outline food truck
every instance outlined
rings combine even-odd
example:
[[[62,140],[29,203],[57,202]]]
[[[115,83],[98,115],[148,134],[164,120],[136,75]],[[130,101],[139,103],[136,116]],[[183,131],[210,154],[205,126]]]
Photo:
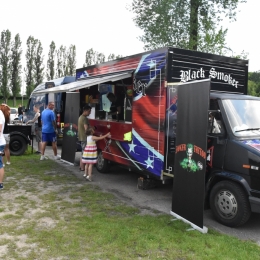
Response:
[[[218,221],[228,226],[236,226],[244,224],[250,217],[251,212],[260,212],[260,99],[247,95],[248,67],[248,61],[239,59],[170,47],[166,47],[87,67],[76,69],[76,82],[45,90],[45,94],[62,92],[64,97],[72,92],[78,95],[78,110],[87,104],[92,106],[92,111],[89,119],[91,126],[95,127],[95,134],[99,135],[111,132],[111,137],[97,142],[98,154],[98,160],[96,167],[99,172],[107,172],[109,167],[110,163],[117,163],[127,168],[137,170],[145,176],[158,179],[164,182],[174,177],[175,156],[177,152],[188,150],[186,146],[176,146],[176,136],[178,108],[180,102],[176,88],[188,83],[208,80],[210,85],[210,93],[208,104],[207,154],[194,147],[194,153],[206,158],[205,194],[206,204],[210,206]],[[108,112],[111,104],[107,98],[109,92],[114,93],[117,99],[121,101],[123,112],[123,120],[111,118]],[[202,168],[198,163],[194,168]],[[198,113],[200,105],[198,101]],[[196,118],[196,108],[194,112]]]

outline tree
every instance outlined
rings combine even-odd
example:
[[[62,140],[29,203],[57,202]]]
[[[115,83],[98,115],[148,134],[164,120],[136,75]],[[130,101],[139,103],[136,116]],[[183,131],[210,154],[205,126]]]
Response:
[[[68,58],[68,75],[72,76],[76,74],[76,47],[75,45],[71,45],[69,48],[67,56]]]
[[[85,64],[84,62],[83,67],[89,66],[95,64],[96,64],[96,56],[97,52],[95,51],[92,48],[88,50],[86,52]]]
[[[236,10],[238,3],[246,2],[246,0],[158,0],[133,0],[130,10],[135,14],[134,21],[145,33],[139,38],[145,45],[145,49],[148,50],[166,46],[173,46],[181,48],[221,54],[223,48],[226,45],[225,40],[227,29],[223,29],[220,25],[221,20],[226,16],[232,21],[236,18]]]
[[[34,38],[35,37],[29,36],[27,40],[27,44],[26,59],[26,68],[24,68],[25,75],[26,91],[26,95],[29,97],[31,93],[35,86],[34,76],[35,70],[35,54],[36,42]]]
[[[87,50],[86,53],[85,63],[83,64],[83,68],[84,67],[96,64],[102,63],[106,61],[106,57],[103,53],[95,51],[94,51],[92,47],[91,49]],[[122,55],[109,54],[107,60],[108,61],[117,59],[122,57]]]
[[[258,72],[249,72],[248,75],[248,94],[251,95],[260,97],[260,71],[256,71]]]
[[[116,55],[112,53],[113,54],[109,54],[107,60],[108,61],[114,60],[120,58],[124,56],[120,55]]]
[[[46,74],[47,80],[50,80],[54,78],[55,70],[55,53],[56,47],[54,41],[52,41],[49,47],[50,47],[48,55],[47,66],[47,70]]]
[[[96,64],[97,64],[105,62],[105,55],[102,53],[97,53],[96,59],[97,57]]]
[[[11,56],[11,88],[13,96],[13,105],[15,108],[16,104],[16,98],[20,92],[21,90],[22,82],[21,75],[22,71],[21,58],[22,52],[20,35],[18,33],[15,37],[13,43],[12,41]]]
[[[63,76],[66,76],[67,74],[68,69],[67,68],[67,56],[66,47],[62,45],[61,45],[59,49],[56,51],[57,61],[56,73],[56,77],[59,78]]]
[[[35,63],[34,69],[35,67],[34,76],[34,81],[35,83],[34,88],[43,82],[44,76],[44,70],[43,59],[44,61],[43,50],[42,45],[40,40],[36,39],[35,42],[35,50],[34,65]]]
[[[10,94],[10,90],[9,86],[11,76],[10,69],[11,55],[10,51],[11,47],[11,32],[8,30],[6,30],[1,32],[1,36],[0,53],[0,86],[4,101],[7,103],[7,99],[9,98]]]

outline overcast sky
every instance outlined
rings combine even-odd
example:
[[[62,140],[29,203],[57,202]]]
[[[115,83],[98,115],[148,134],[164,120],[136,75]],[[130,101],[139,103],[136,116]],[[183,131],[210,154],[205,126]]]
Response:
[[[66,0],[46,0],[42,1],[34,0],[1,0],[0,32],[9,28],[12,34],[12,38],[19,32],[23,45],[23,64],[25,60],[26,40],[30,35],[38,39],[42,42],[45,59],[45,67],[51,41],[55,42],[57,48],[64,44],[68,48],[71,44],[76,45],[77,57],[77,68],[82,67],[85,59],[85,54],[88,49],[92,48],[96,51],[104,53],[107,57],[110,53],[119,54],[125,56],[143,52],[143,43],[136,38],[143,32],[134,25],[132,13],[127,10],[126,6],[130,4],[133,0],[76,0],[72,1]],[[247,0],[248,3],[239,5],[240,12],[237,16],[237,21],[231,24],[227,23],[224,27],[228,27],[227,46],[231,48],[234,54],[240,54],[243,50],[248,53],[249,63],[249,71],[256,71],[260,70],[260,52],[259,48],[258,35],[260,0]]]

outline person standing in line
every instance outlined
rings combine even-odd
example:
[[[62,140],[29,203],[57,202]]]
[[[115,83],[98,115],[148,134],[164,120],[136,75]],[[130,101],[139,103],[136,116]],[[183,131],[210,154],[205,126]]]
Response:
[[[21,105],[22,104],[19,104],[18,111],[18,115],[19,121],[23,121],[23,109]]]
[[[49,159],[44,155],[47,143],[47,142],[51,142],[52,143],[52,147],[54,154],[54,159],[58,160],[59,158],[60,160],[60,155],[57,154],[57,128],[56,124],[55,115],[53,111],[54,107],[55,107],[54,102],[49,102],[47,108],[43,111],[41,116],[42,130],[42,151],[40,159],[41,160]]]
[[[90,181],[92,181],[92,175],[93,163],[94,165],[97,161],[97,150],[96,141],[101,140],[107,137],[110,137],[110,132],[103,136],[99,136],[99,137],[93,135],[95,131],[93,127],[88,127],[87,132],[86,130],[87,139],[87,143],[82,156],[82,163],[86,164],[85,167],[85,171],[86,179]]]
[[[42,148],[42,131],[41,120],[41,116],[39,106],[35,104],[33,108],[35,113],[35,115],[33,119],[26,122],[28,123],[25,124],[34,123],[35,125],[35,135],[36,141],[38,144],[38,151],[36,151],[36,154],[41,154]]]
[[[109,92],[108,94],[107,92],[107,97],[111,103],[110,112],[107,113],[110,115],[112,115],[112,119],[123,120],[124,120],[123,102],[123,100],[122,100],[113,94],[114,93]]]
[[[3,182],[4,178],[4,173],[3,160],[2,156],[4,152],[4,150],[6,143],[3,132],[4,132],[5,122],[9,122],[10,118],[10,107],[4,104],[3,103],[0,107],[0,190],[4,188]]]
[[[4,159],[3,161],[3,165],[5,168],[5,164],[8,165],[10,165],[11,164],[10,159],[10,151],[9,147],[10,139],[10,132],[9,127],[6,121],[5,123],[4,132],[3,132],[6,143],[4,150],[5,155],[3,156],[4,158],[2,159],[6,158],[6,163],[4,163]]]
[[[86,145],[86,138],[87,140],[86,134],[86,130],[87,130],[89,126],[89,122],[87,116],[89,116],[91,112],[91,108],[89,105],[85,105],[82,110],[83,110],[82,113],[78,119],[78,141],[80,142],[82,150],[82,155]],[[84,171],[84,165],[82,164],[82,160],[80,157],[80,170],[83,171]],[[85,175],[84,176],[85,178]]]

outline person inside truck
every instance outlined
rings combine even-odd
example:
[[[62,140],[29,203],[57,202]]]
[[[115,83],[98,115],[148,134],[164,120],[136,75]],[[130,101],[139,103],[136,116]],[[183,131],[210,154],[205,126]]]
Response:
[[[112,115],[112,119],[123,120],[124,120],[123,101],[124,103],[124,101],[120,99],[112,93],[110,91],[107,95],[108,100],[109,99],[111,103],[109,115]]]

